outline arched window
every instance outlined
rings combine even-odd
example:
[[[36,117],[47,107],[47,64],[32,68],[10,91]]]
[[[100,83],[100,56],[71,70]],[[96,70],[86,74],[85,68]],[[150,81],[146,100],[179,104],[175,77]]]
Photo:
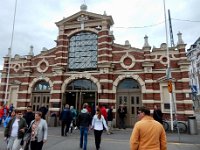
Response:
[[[68,62],[69,66],[69,70],[75,70],[79,71],[88,70],[96,70],[97,66],[97,36],[95,33],[87,32],[80,32],[80,33],[73,35],[70,39],[69,55]]]
[[[118,90],[123,90],[128,89],[126,90],[136,89],[140,89],[140,86],[136,80],[129,78],[131,79],[125,79],[120,82],[118,86]]]
[[[41,81],[37,83],[33,89],[33,92],[49,92],[50,90],[50,86],[48,82],[44,81]]]
[[[69,84],[68,85],[66,89],[69,90],[85,90],[96,91],[97,90],[97,86],[90,80],[84,79],[80,79],[73,81]]]

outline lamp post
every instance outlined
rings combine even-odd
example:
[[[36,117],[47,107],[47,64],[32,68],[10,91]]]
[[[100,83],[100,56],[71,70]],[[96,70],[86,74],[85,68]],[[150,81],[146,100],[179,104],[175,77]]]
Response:
[[[166,48],[167,52],[168,62],[166,74],[168,80],[168,84],[172,82],[170,82],[171,78],[171,74],[170,63],[169,51],[168,44],[168,33],[167,22],[166,11],[165,0],[163,0],[164,10],[165,24],[165,30],[166,42],[167,46]],[[172,108],[173,110],[172,96],[172,92],[169,92],[170,102],[170,113],[171,127],[172,132],[173,130],[173,115]]]
[[[8,67],[6,79],[6,87],[4,100],[4,104],[6,104],[8,97],[8,91],[10,76],[10,66],[12,54],[12,48],[14,35],[15,25],[16,12],[17,8],[17,0],[15,2],[15,4],[14,15],[12,29],[11,41],[10,46],[8,50],[8,58],[9,56],[8,62],[8,66],[6,67]]]

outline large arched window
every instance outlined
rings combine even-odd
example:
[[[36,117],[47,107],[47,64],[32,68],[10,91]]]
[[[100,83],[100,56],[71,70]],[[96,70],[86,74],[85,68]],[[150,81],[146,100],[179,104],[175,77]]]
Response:
[[[83,79],[79,79],[77,80],[72,81],[70,84],[69,83],[66,89],[69,90],[85,90],[96,91],[97,89],[96,83],[95,85],[91,80]]]
[[[84,70],[96,70],[97,66],[97,36],[95,33],[87,32],[81,32],[74,35],[70,38],[69,57],[68,62],[69,66],[69,70],[83,71]]]
[[[137,81],[130,78],[126,79],[125,79],[120,82],[118,86],[118,90],[125,90],[128,89],[126,90],[136,89],[140,89],[140,87]]]
[[[33,92],[49,92],[50,90],[50,86],[48,82],[44,81],[42,81],[38,82],[35,86],[34,85]]]

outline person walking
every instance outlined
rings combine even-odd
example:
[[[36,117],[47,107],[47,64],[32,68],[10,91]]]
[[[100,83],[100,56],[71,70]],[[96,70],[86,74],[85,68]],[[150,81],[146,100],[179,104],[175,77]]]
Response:
[[[43,103],[42,107],[40,107],[38,111],[42,112],[42,117],[45,121],[46,119],[46,115],[48,111],[48,108],[46,107],[45,106]]]
[[[91,123],[91,116],[87,110],[87,106],[85,105],[83,105],[83,109],[82,109],[80,114],[78,116],[78,125],[80,129],[80,148],[83,148],[83,150],[87,150],[87,139],[89,127]]]
[[[30,140],[31,131],[30,128],[31,123],[35,118],[35,116],[33,112],[32,113],[32,108],[33,107],[29,106],[27,107],[27,111],[24,115],[24,119],[25,119],[28,126],[29,131],[28,129],[26,132],[26,134],[24,138],[25,139],[25,143],[24,150],[29,150]]]
[[[3,106],[0,105],[0,125],[1,125],[3,120],[4,112]]]
[[[14,118],[16,113],[15,114],[15,110],[11,111],[13,112],[9,112],[9,113],[5,120],[4,121],[4,128],[6,128],[11,119],[13,119]]]
[[[101,137],[103,130],[104,126],[105,128],[108,132],[108,128],[106,122],[106,121],[101,113],[100,109],[98,109],[97,108],[96,113],[93,117],[92,123],[92,127],[94,130],[95,142],[96,150],[99,150],[101,142]]]
[[[124,105],[120,105],[118,109],[119,121],[119,129],[121,129],[121,128],[125,129],[125,118],[127,113],[127,109]]]
[[[73,130],[76,125],[77,112],[75,108],[73,107],[75,106],[70,106],[70,110],[72,118],[72,120],[70,124],[70,132],[72,133]]]
[[[31,129],[31,150],[42,150],[43,144],[46,143],[47,139],[48,131],[47,122],[42,117],[42,113],[38,111],[39,112],[35,112],[35,119],[30,123]]]
[[[149,109],[145,107],[141,107],[138,111],[138,116],[140,120],[140,121],[137,122],[134,127],[130,138],[130,150],[167,150],[166,134],[164,129],[162,125],[158,122],[153,119],[150,115],[150,111]]]
[[[64,136],[65,135],[66,137],[69,130],[70,124],[72,120],[72,116],[70,111],[68,103],[67,105],[66,103],[65,107],[61,113],[60,118],[59,118],[61,122],[61,136]]]
[[[111,106],[110,106],[107,113],[107,117],[108,127],[108,132],[106,133],[110,134],[114,133],[112,132],[113,126],[113,121],[112,123],[113,119],[113,108],[115,107]]]
[[[16,116],[12,119],[11,119],[5,129],[4,134],[4,140],[7,141],[7,150],[18,150],[22,147],[21,146],[20,144],[25,132],[25,130],[27,127],[26,121],[25,120],[22,116],[22,114],[20,110],[16,110]]]
[[[153,117],[154,119],[162,124],[163,124],[163,114],[161,110],[159,109],[158,109],[157,105],[154,105]]]

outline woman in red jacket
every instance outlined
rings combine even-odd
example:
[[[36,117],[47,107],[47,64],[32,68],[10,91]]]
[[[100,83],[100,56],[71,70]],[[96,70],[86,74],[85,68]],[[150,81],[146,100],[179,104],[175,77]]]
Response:
[[[3,119],[4,111],[3,106],[0,106],[0,126],[1,124]]]

